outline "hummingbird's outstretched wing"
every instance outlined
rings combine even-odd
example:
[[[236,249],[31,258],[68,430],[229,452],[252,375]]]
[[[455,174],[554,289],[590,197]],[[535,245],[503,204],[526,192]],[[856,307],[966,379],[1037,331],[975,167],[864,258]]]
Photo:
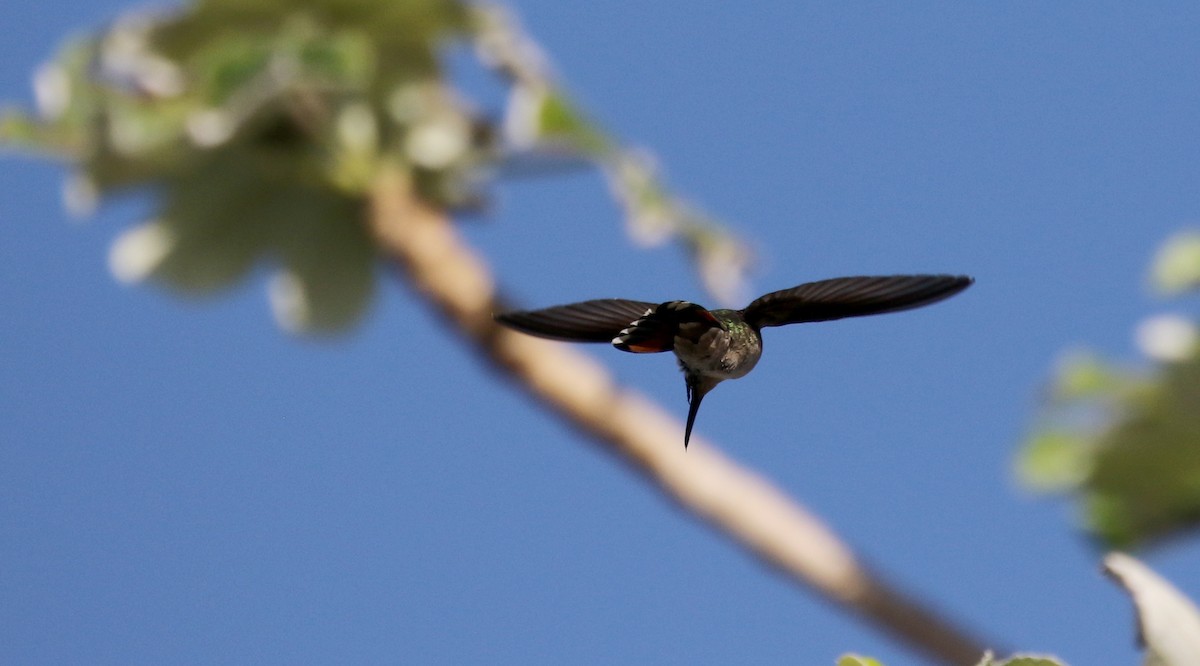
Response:
[[[938,275],[910,275],[904,276],[853,277],[822,280],[767,294],[753,301],[742,313],[746,321],[757,328],[797,323],[814,322],[899,311],[927,305],[949,297],[973,284],[973,278],[966,276]]]
[[[599,299],[536,310],[510,312],[496,315],[495,319],[502,324],[528,334],[551,339],[576,342],[610,342],[625,329],[641,317],[653,311],[659,304],[622,299]]]

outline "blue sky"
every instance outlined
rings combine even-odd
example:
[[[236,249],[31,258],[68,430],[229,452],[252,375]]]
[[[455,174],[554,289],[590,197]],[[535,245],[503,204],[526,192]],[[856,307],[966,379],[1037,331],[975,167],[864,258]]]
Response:
[[[1137,663],[1129,604],[1098,572],[1100,553],[1073,530],[1070,506],[1021,492],[1009,470],[1052,365],[1063,351],[1085,346],[1118,358],[1136,358],[1131,329],[1143,316],[1196,305],[1156,301],[1146,287],[1146,264],[1167,235],[1200,219],[1200,8],[1193,3],[906,3],[684,3],[528,1],[515,4],[580,99],[614,134],[654,150],[676,188],[750,237],[763,259],[754,283],[760,292],[839,275],[935,272],[972,273],[978,284],[950,302],[903,314],[767,331],[764,360],[751,375],[708,396],[696,429],[821,513],[873,564],[911,591],[1006,647],[1057,653],[1075,666]],[[0,307],[0,661],[7,663],[750,663],[831,664],[842,651],[874,654],[891,666],[923,663],[862,624],[782,580],[648,489],[637,476],[537,409],[466,352],[389,276],[368,321],[351,336],[328,343],[291,338],[274,328],[264,294],[265,272],[221,298],[183,301],[157,288],[120,286],[106,271],[107,244],[148,209],[143,201],[121,201],[81,225],[61,211],[59,167],[6,156],[0,160]],[[465,227],[510,294],[532,307],[598,297],[707,300],[679,251],[631,247],[600,176],[587,172],[496,187],[493,215]],[[14,0],[5,5],[6,38],[0,44],[0,99],[29,101],[29,75],[64,36],[114,17],[121,3]],[[684,388],[671,358],[627,355],[599,346],[587,349],[625,381],[684,416]],[[1147,554],[1148,563],[1200,598],[1200,559],[1190,538]]]

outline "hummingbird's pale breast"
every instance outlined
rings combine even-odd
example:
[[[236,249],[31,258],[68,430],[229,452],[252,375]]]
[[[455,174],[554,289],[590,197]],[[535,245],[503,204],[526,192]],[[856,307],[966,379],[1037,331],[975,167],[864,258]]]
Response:
[[[674,350],[685,371],[695,374],[722,380],[743,377],[754,368],[762,354],[761,335],[732,311],[716,311],[712,312],[722,324],[717,326],[701,322],[682,323],[674,340]]]

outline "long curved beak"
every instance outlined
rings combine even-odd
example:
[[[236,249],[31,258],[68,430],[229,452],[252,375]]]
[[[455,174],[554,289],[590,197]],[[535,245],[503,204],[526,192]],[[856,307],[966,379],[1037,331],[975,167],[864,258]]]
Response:
[[[685,432],[685,449],[688,447],[695,419],[700,405],[705,395],[715,387],[721,380],[712,378],[687,376],[686,380],[689,409]]]

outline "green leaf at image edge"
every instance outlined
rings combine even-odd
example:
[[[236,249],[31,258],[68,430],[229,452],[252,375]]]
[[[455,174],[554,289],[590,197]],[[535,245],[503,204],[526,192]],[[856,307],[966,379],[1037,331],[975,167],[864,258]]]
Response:
[[[882,666],[882,663],[875,659],[854,654],[847,654],[840,657],[837,662],[837,666]]]
[[[1154,261],[1151,272],[1151,280],[1154,287],[1163,295],[1174,295],[1200,288],[1200,231],[1187,231],[1176,235],[1167,241],[1159,252]]]

